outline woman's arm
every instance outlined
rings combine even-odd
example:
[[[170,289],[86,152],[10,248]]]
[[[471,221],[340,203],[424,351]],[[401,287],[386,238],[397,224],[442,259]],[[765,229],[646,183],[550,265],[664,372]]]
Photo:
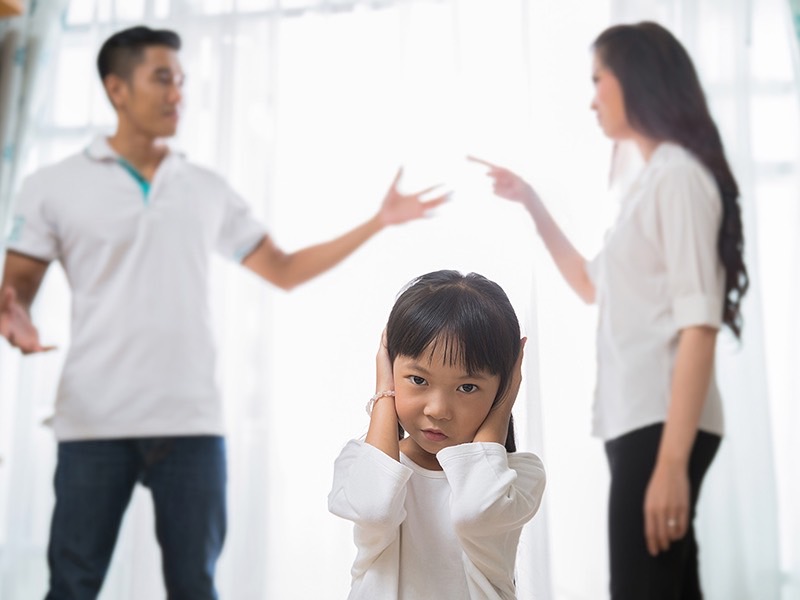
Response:
[[[646,491],[644,508],[645,522],[645,533],[648,550],[653,556],[668,549],[671,542],[682,538],[687,532],[690,516],[689,512],[690,496],[688,465],[713,370],[717,329],[705,326],[694,326],[681,329],[672,378],[670,405],[660,444],[655,467]]]
[[[509,170],[480,159],[468,157],[473,161],[489,167],[489,176],[494,180],[494,191],[496,195],[522,204],[530,214],[547,249],[564,279],[580,298],[589,304],[595,302],[595,289],[586,269],[586,260],[576,249],[557,224],[534,189],[518,175]]]

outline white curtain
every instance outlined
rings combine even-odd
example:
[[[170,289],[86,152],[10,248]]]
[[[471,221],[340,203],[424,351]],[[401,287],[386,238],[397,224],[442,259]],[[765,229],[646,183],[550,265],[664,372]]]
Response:
[[[283,248],[291,249],[338,234],[374,212],[398,165],[405,164],[407,190],[442,182],[454,190],[453,200],[430,219],[382,233],[340,267],[289,294],[278,292],[228,264],[217,263],[213,291],[229,432],[230,529],[218,576],[223,598],[340,598],[346,595],[352,558],[351,526],[328,515],[325,504],[334,459],[343,444],[367,429],[363,404],[372,391],[375,347],[396,293],[412,276],[443,267],[483,273],[506,288],[529,336],[525,390],[516,410],[521,448],[542,453],[550,477],[544,510],[525,531],[519,562],[520,599],[570,598],[576,586],[589,585],[585,598],[604,594],[605,467],[600,445],[588,437],[591,388],[593,314],[569,296],[537,244],[533,227],[521,208],[493,198],[483,172],[463,160],[467,152],[511,166],[530,176],[588,253],[599,245],[607,204],[588,200],[606,185],[608,148],[587,109],[591,94],[589,42],[608,22],[608,3],[573,0],[406,0],[369,2],[290,0],[71,0],[53,72],[45,125],[38,134],[25,173],[82,148],[93,133],[109,131],[114,121],[96,78],[93,61],[100,43],[114,30],[140,22],[177,29],[185,39],[181,56],[187,75],[187,107],[177,145],[193,159],[222,173],[245,195]],[[0,422],[5,463],[0,468],[0,595],[11,600],[40,597],[46,586],[45,552],[55,451],[51,432],[39,424],[51,408],[55,382],[68,338],[68,296],[63,274],[53,265],[34,312],[43,337],[63,350],[20,361],[4,347]],[[129,510],[102,600],[130,600],[163,596],[149,497],[140,487]]]
[[[710,600],[799,599],[800,481],[794,460],[799,450],[796,433],[800,392],[796,373],[800,362],[798,317],[800,248],[796,241],[800,215],[800,154],[798,118],[798,79],[791,69],[792,52],[796,52],[786,0],[666,0],[646,2],[614,0],[612,12],[614,21],[629,22],[651,19],[666,25],[681,39],[693,56],[740,186],[751,287],[744,304],[745,328],[741,346],[724,334],[717,352],[717,373],[725,404],[727,435],[705,483],[698,514],[701,569],[705,592]]]
[[[32,130],[40,123],[42,105],[46,96],[43,78],[47,72],[51,57],[49,51],[58,38],[59,20],[67,0],[54,0],[50,2],[29,1],[24,16],[0,20],[0,230],[4,231],[12,194],[22,162],[28,150]]]
[[[12,200],[37,130],[42,126],[43,110],[48,94],[47,75],[52,71],[51,50],[58,42],[61,16],[67,0],[38,1],[27,2],[24,15],[11,19],[0,20],[0,256],[4,245]],[[0,595],[4,598],[28,598],[30,589],[23,579],[37,569],[33,565],[40,561],[39,549],[29,545],[31,519],[41,512],[40,497],[33,493],[35,486],[24,470],[36,466],[36,460],[23,465],[15,457],[28,455],[35,437],[30,430],[19,430],[17,424],[34,420],[35,405],[17,405],[18,395],[33,391],[38,386],[29,369],[20,369],[16,354],[4,342],[0,346],[0,574],[13,567],[23,575],[16,581],[10,581],[0,575]]]

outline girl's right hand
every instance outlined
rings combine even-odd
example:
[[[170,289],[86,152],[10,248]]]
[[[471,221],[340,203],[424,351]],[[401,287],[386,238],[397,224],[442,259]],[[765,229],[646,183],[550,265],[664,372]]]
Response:
[[[372,408],[369,427],[365,441],[369,444],[384,452],[387,456],[399,461],[399,450],[398,419],[393,396],[382,396],[376,400]],[[392,365],[388,352],[386,331],[384,328],[376,358],[376,393],[395,390]]]
[[[395,388],[394,384],[392,364],[389,356],[387,342],[387,336],[386,329],[384,329],[381,337],[381,341],[379,347],[376,357],[376,393],[381,391],[394,390]]]
[[[480,164],[489,168],[488,176],[493,179],[493,190],[496,195],[509,200],[518,202],[526,206],[537,200],[538,196],[531,186],[521,177],[515,173],[505,168],[476,157],[471,156],[467,156],[468,160]]]

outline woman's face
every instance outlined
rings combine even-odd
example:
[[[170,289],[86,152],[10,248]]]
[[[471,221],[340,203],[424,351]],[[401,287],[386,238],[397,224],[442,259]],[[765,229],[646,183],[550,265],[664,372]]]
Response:
[[[593,61],[592,77],[595,88],[595,94],[590,107],[597,112],[598,121],[606,136],[615,140],[631,138],[632,130],[627,120],[624,99],[621,85],[613,72],[604,65],[596,52]]]

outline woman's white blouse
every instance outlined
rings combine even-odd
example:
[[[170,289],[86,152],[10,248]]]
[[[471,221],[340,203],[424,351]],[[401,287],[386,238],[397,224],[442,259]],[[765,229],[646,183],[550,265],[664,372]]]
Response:
[[[597,340],[598,371],[593,418],[593,433],[604,440],[612,439],[639,428],[665,420],[670,400],[672,374],[680,329],[692,326],[721,327],[724,292],[724,271],[718,255],[717,242],[722,215],[721,198],[713,176],[691,153],[676,144],[662,143],[657,148],[623,201],[617,221],[607,234],[603,249],[586,267],[595,286],[599,313]],[[723,419],[720,396],[713,372],[699,426],[703,431],[723,434]]]

